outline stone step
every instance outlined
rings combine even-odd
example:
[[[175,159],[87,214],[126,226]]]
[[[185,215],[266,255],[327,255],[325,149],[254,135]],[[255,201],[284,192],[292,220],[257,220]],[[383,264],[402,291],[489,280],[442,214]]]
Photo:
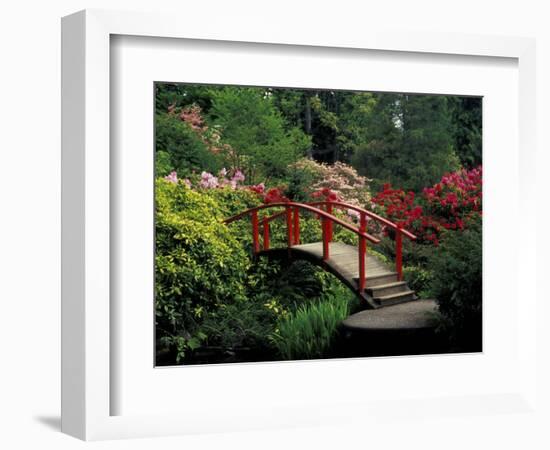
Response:
[[[367,292],[374,298],[387,296],[393,294],[404,292],[409,290],[407,282],[403,281],[397,281],[389,283],[373,286],[367,288]]]
[[[366,283],[366,287],[369,288],[394,282],[397,282],[397,272],[387,272],[371,276],[367,275]],[[358,282],[358,277],[356,277],[354,281]]]
[[[382,306],[386,306],[393,305],[410,301],[415,300],[415,292],[409,289],[405,291],[401,292],[378,297],[374,297],[374,301]]]

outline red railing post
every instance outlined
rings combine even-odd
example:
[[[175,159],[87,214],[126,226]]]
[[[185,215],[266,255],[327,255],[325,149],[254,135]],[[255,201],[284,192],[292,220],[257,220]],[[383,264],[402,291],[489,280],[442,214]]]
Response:
[[[291,207],[287,206],[286,207],[286,211],[287,235],[287,245],[289,248],[292,247],[293,243],[292,216],[292,211]]]
[[[264,250],[268,250],[269,248],[270,243],[269,228],[269,222],[266,217],[262,222],[263,224],[263,246]]]
[[[398,281],[402,281],[402,238],[401,225],[398,224],[396,231],[395,229],[396,234],[395,238],[396,250],[396,268]]]
[[[330,256],[329,247],[329,229],[328,225],[329,221],[326,217],[322,217],[322,229],[323,251],[323,260],[328,260]]]
[[[253,243],[253,251],[256,255],[259,251],[259,232],[258,215],[257,211],[253,211],[251,214],[252,227]]]
[[[298,245],[300,242],[300,226],[299,219],[300,221],[299,212],[299,208],[295,206],[294,210],[293,219],[294,220],[293,227],[293,241],[294,245]]]
[[[333,237],[333,225],[331,221],[328,221],[327,223],[328,241],[331,242]],[[333,211],[333,206],[329,203],[327,203],[326,207],[326,211],[327,213],[332,215]]]
[[[366,285],[366,240],[363,236],[359,236],[359,292],[360,294],[364,292]],[[359,231],[362,233],[366,233],[366,215],[362,212],[360,215],[360,224]]]

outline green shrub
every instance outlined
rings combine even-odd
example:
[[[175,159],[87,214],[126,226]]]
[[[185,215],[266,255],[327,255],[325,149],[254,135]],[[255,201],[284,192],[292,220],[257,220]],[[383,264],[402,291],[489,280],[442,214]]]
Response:
[[[448,331],[455,344],[465,351],[481,351],[482,313],[482,233],[481,218],[477,217],[462,231],[449,232],[445,234],[442,242],[434,253],[428,267],[433,277],[430,286],[431,295],[438,300],[439,309],[443,319],[442,328]]]
[[[253,192],[247,189],[238,189],[234,190],[228,187],[224,188],[206,189],[198,191],[204,196],[211,199],[216,203],[218,207],[217,211],[222,218],[226,219],[258,205],[261,204],[261,198]],[[252,229],[250,217],[244,217],[228,225],[228,229],[234,238],[238,241],[249,256],[251,256],[252,248]]]
[[[230,304],[223,305],[206,316],[200,329],[206,334],[205,344],[209,346],[218,346],[226,350],[233,350],[239,347],[246,347],[253,348],[257,353],[269,354],[271,344],[268,338],[268,334],[273,328],[275,321],[273,312],[257,298],[252,298]]]
[[[199,329],[203,318],[223,305],[228,305],[246,300],[246,287],[247,273],[250,263],[248,256],[236,238],[222,222],[222,215],[218,204],[213,199],[192,190],[180,183],[176,184],[160,179],[156,183],[156,270],[155,274],[157,343],[162,347],[176,350],[179,360],[185,357],[186,352],[195,348],[208,337]]]
[[[300,306],[286,317],[279,321],[276,331],[272,334],[271,338],[280,356],[285,360],[322,358],[330,347],[336,337],[339,325],[349,314],[350,310],[349,294],[341,285],[331,291],[325,292],[318,301]]]
[[[248,189],[231,189],[229,186],[224,188],[206,189],[200,191],[205,195],[215,200],[219,206],[220,213],[226,218],[240,213],[250,208],[258,206],[262,204],[262,200],[259,195]]]
[[[318,267],[305,261],[295,261],[290,264],[286,262],[278,262],[274,260],[269,261],[262,259],[260,264],[254,268],[255,273],[263,280],[257,286],[258,292],[265,292],[268,297],[273,297],[274,295],[279,299],[278,303],[286,310],[292,311],[298,306],[302,305],[309,302],[318,297],[324,291],[330,288],[330,284],[325,276],[327,273]]]
[[[430,271],[426,269],[419,266],[403,266],[403,278],[407,281],[410,288],[415,291],[417,295],[421,298],[427,298],[429,295],[429,289],[432,276]]]
[[[220,127],[223,133],[224,141],[230,145],[234,152],[232,167],[239,167],[245,174],[249,183],[256,183],[270,179],[280,179],[285,177],[289,165],[301,157],[310,145],[310,137],[297,127],[289,127],[275,105],[272,96],[265,95],[265,89],[225,86],[219,88],[213,87],[209,92],[212,102],[209,112],[209,123]]]

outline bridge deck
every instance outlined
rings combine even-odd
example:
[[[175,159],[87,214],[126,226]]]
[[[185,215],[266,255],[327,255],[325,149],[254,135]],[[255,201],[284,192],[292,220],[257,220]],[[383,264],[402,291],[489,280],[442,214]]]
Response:
[[[326,263],[350,280],[359,278],[359,267],[358,269],[359,257],[357,248],[358,247],[336,242],[329,243],[329,259]],[[392,275],[394,272],[376,257],[367,254],[366,267],[366,277],[367,279],[384,275]],[[323,260],[323,249],[322,242],[316,242],[314,243],[296,245],[292,247],[293,251],[297,251],[306,253],[313,259]]]
[[[398,280],[397,273],[378,258],[367,254],[366,261],[366,287],[365,291],[360,291],[358,286],[359,272],[359,253],[356,247],[342,243],[335,242],[329,243],[329,256],[328,260],[323,260],[323,242],[317,242],[306,244],[294,245],[289,248],[276,248],[260,251],[258,255],[295,260],[307,260],[319,266],[332,273],[348,286],[364,303],[366,307],[377,308],[416,299],[414,292],[410,290],[406,282]]]

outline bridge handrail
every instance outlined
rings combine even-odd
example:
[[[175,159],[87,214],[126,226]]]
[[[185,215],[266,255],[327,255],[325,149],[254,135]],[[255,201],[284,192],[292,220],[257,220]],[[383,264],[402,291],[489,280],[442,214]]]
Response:
[[[320,209],[305,203],[289,202],[278,202],[276,203],[270,203],[251,208],[229,218],[224,220],[224,224],[229,224],[244,217],[259,211],[261,210],[278,207],[291,208],[299,208],[314,213],[339,225],[368,240],[373,243],[380,243],[379,239],[365,232],[360,231],[360,229]],[[265,219],[270,220],[274,218],[275,215]],[[280,214],[284,215],[284,211]],[[276,214],[277,218],[280,215]]]
[[[329,205],[338,207],[340,209],[350,209],[360,213],[362,213],[372,218],[397,231],[398,231],[412,240],[416,240],[417,238],[414,234],[400,227],[396,224],[372,212],[358,206],[350,204],[344,202],[334,201],[318,201],[316,202],[308,202],[307,204],[312,206],[321,205]]]
[[[414,241],[416,236],[398,225],[372,212],[357,206],[343,202],[325,201],[302,203],[289,201],[264,204],[246,210],[225,220],[224,224],[229,224],[250,214],[252,223],[253,250],[255,255],[260,251],[258,211],[273,208],[285,208],[284,210],[261,219],[263,230],[263,248],[268,251],[270,243],[270,222],[278,217],[286,216],[287,244],[289,248],[300,243],[300,209],[315,214],[322,220],[323,260],[328,260],[330,251],[329,244],[332,240],[332,227],[334,223],[352,232],[358,236],[359,279],[359,291],[363,292],[366,287],[366,244],[367,240],[375,244],[380,243],[379,239],[367,233],[367,216],[372,218],[395,230],[395,262],[398,281],[403,279],[403,248],[402,239],[403,235]],[[332,207],[356,211],[360,214],[359,226],[357,227],[333,215]],[[324,211],[320,206],[325,206]]]

